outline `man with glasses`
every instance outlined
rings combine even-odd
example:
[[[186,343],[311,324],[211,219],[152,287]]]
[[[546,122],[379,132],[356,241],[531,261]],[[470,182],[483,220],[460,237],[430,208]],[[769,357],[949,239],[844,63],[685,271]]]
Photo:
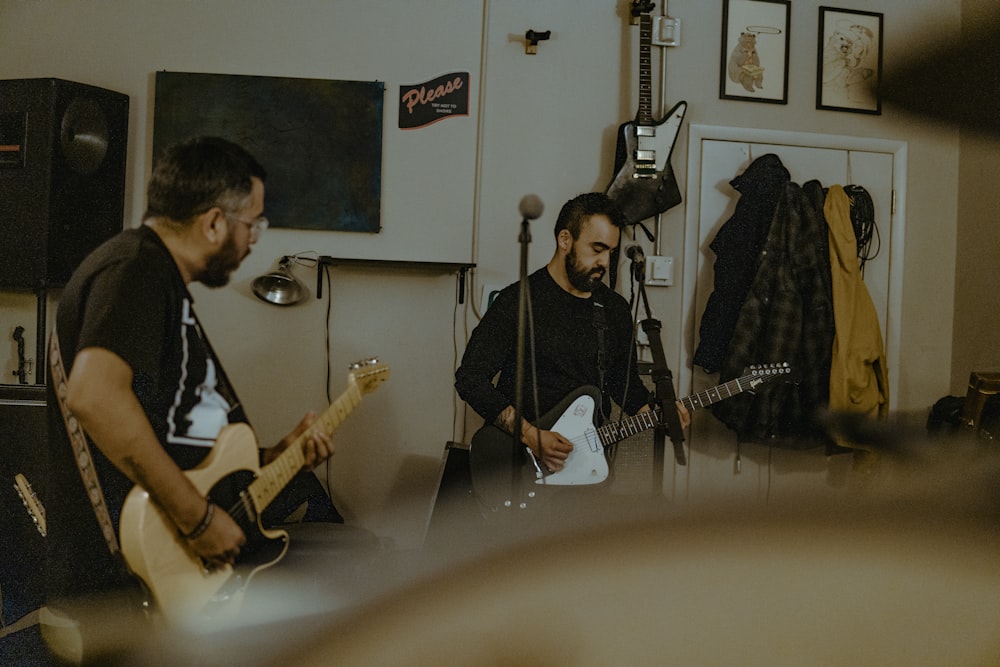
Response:
[[[219,138],[196,138],[169,148],[153,167],[142,226],[126,230],[94,251],[77,269],[60,298],[56,322],[60,354],[68,380],[65,403],[88,436],[94,464],[115,529],[127,493],[136,484],[144,488],[191,553],[201,558],[207,571],[235,561],[248,537],[225,509],[214,505],[182,472],[202,463],[224,425],[247,418],[197,319],[187,285],[196,281],[213,288],[225,285],[269,223],[263,216],[265,170],[243,148]],[[72,443],[50,380],[49,418],[51,473],[48,514],[50,526],[48,562],[49,603],[127,589],[135,584],[111,553],[74,460]],[[307,471],[333,454],[333,444],[326,434],[312,430],[303,449]],[[261,464],[271,461],[309,426],[316,417],[310,413],[276,446],[261,450]]]

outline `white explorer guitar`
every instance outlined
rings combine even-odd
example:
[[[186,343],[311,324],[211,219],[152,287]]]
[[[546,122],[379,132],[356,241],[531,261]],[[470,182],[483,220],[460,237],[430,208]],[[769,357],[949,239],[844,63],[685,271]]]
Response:
[[[661,412],[659,408],[596,427],[597,407],[602,399],[596,387],[587,386],[576,389],[538,421],[539,428],[558,432],[575,445],[562,469],[554,473],[548,473],[528,448],[523,447],[525,453],[523,470],[526,483],[542,486],[572,486],[601,484],[609,477],[609,467],[605,452],[606,447],[661,424]],[[511,488],[512,450],[512,436],[494,425],[484,425],[472,438],[469,455],[473,489],[479,499],[492,509],[500,507],[509,499]],[[753,391],[763,384],[790,374],[793,370],[786,362],[763,366],[752,366],[745,375],[678,400],[691,412],[745,392]]]

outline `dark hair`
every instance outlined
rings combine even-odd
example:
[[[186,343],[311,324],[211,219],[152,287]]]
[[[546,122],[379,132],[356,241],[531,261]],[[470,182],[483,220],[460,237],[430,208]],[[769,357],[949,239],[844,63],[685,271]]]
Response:
[[[259,163],[243,148],[229,141],[216,137],[197,137],[174,145],[166,149],[155,164],[147,190],[147,208],[143,218],[164,217],[174,221],[187,221],[217,205],[227,211],[235,211],[244,206],[252,188],[252,176],[265,181],[266,173]]]
[[[607,216],[614,225],[620,229],[627,225],[627,219],[618,204],[604,193],[591,192],[578,195],[564,204],[557,218],[554,229],[554,234],[557,238],[562,229],[567,229],[571,234],[574,240],[578,239],[584,222],[592,216],[601,214]]]

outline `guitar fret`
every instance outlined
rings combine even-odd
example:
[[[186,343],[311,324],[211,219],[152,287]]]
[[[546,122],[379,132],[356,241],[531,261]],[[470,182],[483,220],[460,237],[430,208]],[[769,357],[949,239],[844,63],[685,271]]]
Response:
[[[677,399],[689,412],[706,407],[754,388],[757,384],[768,382],[780,374],[791,372],[787,364],[779,371],[756,371],[682,398]],[[605,446],[616,443],[662,424],[662,410],[656,406],[653,410],[636,414],[616,422],[607,423],[597,428],[596,433]]]
[[[262,508],[268,506],[303,467],[305,459],[302,447],[311,434],[308,430],[296,439],[281,455],[262,470],[260,476],[250,486],[249,490],[256,506]],[[332,433],[360,403],[362,398],[361,389],[353,382],[316,420],[315,425],[328,434]]]
[[[640,66],[639,81],[640,99],[638,117],[638,123],[646,125],[652,124],[653,120],[652,116],[651,93],[652,88],[651,81],[651,66],[650,47],[652,32],[652,21],[648,13],[643,13],[640,18],[640,47],[639,62]]]
[[[606,429],[602,429],[606,437],[602,439],[608,442],[615,442],[619,439],[617,425],[615,424],[609,424]]]

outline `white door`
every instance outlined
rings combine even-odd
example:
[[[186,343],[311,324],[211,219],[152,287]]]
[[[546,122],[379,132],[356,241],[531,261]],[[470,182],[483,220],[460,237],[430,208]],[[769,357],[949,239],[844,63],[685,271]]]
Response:
[[[872,241],[872,252],[878,243],[878,254],[865,264],[865,281],[878,313],[889,366],[891,408],[896,401],[899,332],[899,280],[902,272],[903,208],[892,203],[903,200],[902,191],[905,186],[905,143],[848,137],[693,125],[690,131],[688,167],[684,293],[685,339],[678,366],[678,394],[683,395],[718,384],[718,374],[710,375],[692,365],[702,313],[713,288],[715,255],[708,246],[732,214],[739,195],[728,183],[755,159],[770,152],[779,156],[794,181],[801,184],[816,179],[823,185],[861,185],[872,197],[879,241]],[[828,462],[799,452],[779,452],[743,446],[738,453],[735,436],[710,415],[696,415],[689,437],[689,466],[682,472],[676,469],[666,474],[668,495],[707,499],[736,496],[772,498],[775,493],[791,491],[803,484],[816,485],[815,475],[829,476]],[[781,458],[782,483],[776,487],[772,475],[775,457]]]

